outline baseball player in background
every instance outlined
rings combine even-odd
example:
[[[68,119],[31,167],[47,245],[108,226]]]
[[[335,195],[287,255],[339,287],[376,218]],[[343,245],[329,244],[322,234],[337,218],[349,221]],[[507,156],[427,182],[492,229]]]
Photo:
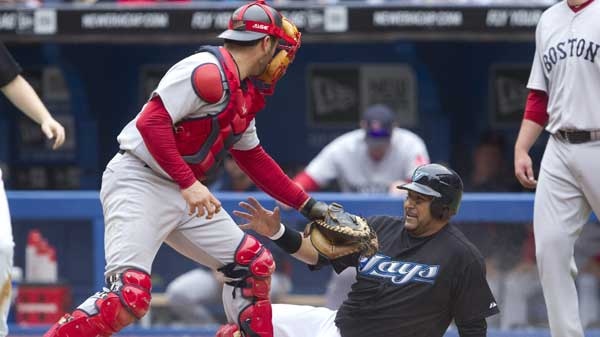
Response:
[[[63,126],[52,117],[32,87],[20,74],[22,69],[15,61],[3,43],[0,43],[0,90],[18,109],[41,126],[41,130],[48,139],[53,139],[53,149],[57,149],[65,142],[65,132]],[[7,322],[11,296],[11,281],[10,277],[13,264],[13,249],[14,245],[12,233],[10,216],[2,178],[2,173],[0,169],[0,337],[6,337],[8,333]]]
[[[361,117],[360,128],[341,135],[323,148],[317,156],[313,158],[305,170],[294,177],[294,181],[298,183],[305,191],[313,191],[325,187],[333,181],[337,181],[341,192],[366,193],[394,193],[398,190],[396,186],[409,180],[416,167],[429,163],[429,156],[424,141],[417,135],[409,130],[396,127],[394,113],[388,106],[379,104],[366,108]]]
[[[233,211],[248,222],[242,228],[252,230],[271,239],[283,249],[314,269],[330,263],[338,273],[350,267],[356,269],[358,274],[347,299],[337,311],[324,308],[279,304],[273,305],[273,323],[276,337],[363,337],[367,336],[386,337],[408,336],[419,337],[442,337],[453,319],[461,337],[485,337],[487,329],[486,317],[499,313],[497,305],[485,278],[485,266],[483,258],[475,246],[454,226],[448,222],[458,210],[462,196],[463,186],[460,177],[453,171],[439,164],[427,164],[416,169],[410,183],[399,187],[409,192],[403,206],[405,217],[377,216],[371,217],[366,221],[377,234],[379,248],[375,255],[368,258],[355,253],[329,260],[319,254],[311,242],[311,238],[280,224],[279,210],[267,211],[253,198],[239,204],[247,211]]]
[[[219,337],[246,336],[273,337],[269,295],[270,276],[276,268],[272,256],[256,239],[240,230],[227,212],[221,209],[221,204],[202,182],[218,165],[228,152],[260,188],[278,200],[300,211],[309,218],[322,217],[328,206],[311,198],[290,179],[260,145],[255,124],[255,116],[265,105],[265,94],[271,94],[276,83],[292,60],[300,44],[300,34],[294,25],[273,8],[259,1],[239,7],[233,12],[228,29],[218,36],[225,40],[222,47],[207,46],[172,66],[163,77],[140,112],[118,135],[120,150],[108,164],[103,175],[100,194],[105,221],[106,288],[92,296],[50,328],[45,337],[85,337],[110,336],[145,315],[149,308],[151,297],[151,265],[163,241],[193,261],[224,273],[223,302],[229,323],[216,332]]]
[[[525,188],[536,188],[534,208],[534,231],[537,263],[547,308],[552,337],[584,337],[579,316],[577,294],[574,280],[577,270],[573,255],[575,241],[589,217],[592,210],[598,215],[600,211],[600,149],[600,98],[598,91],[600,83],[600,2],[593,0],[568,0],[559,3],[546,10],[541,17],[536,29],[536,49],[528,85],[529,91],[524,117],[515,147],[515,176]],[[544,128],[551,134],[542,159],[538,181],[534,177],[531,159],[528,152]]]

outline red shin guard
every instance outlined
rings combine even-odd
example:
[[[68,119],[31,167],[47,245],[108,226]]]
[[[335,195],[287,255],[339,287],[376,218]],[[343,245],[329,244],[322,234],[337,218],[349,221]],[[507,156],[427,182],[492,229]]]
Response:
[[[271,275],[275,269],[275,263],[271,254],[268,249],[252,236],[246,235],[236,251],[234,263],[227,266],[223,269],[225,276],[237,280],[227,284],[240,288],[242,297],[233,301],[245,301],[246,303],[238,314],[238,325],[230,324],[223,326],[217,333],[217,337],[235,337],[239,336],[250,337],[273,337],[271,304],[269,296]]]
[[[151,287],[150,276],[142,271],[134,270],[128,270],[113,278],[110,285],[111,290],[106,289],[102,292],[98,292],[83,303],[71,314],[67,314],[46,333],[43,337],[108,337],[132,323],[135,319],[139,319],[148,311],[151,294]]]

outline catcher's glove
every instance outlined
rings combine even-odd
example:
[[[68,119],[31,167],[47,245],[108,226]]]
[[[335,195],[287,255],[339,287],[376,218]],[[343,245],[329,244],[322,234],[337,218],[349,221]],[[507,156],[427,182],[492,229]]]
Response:
[[[336,259],[350,254],[357,253],[367,257],[374,255],[378,249],[378,243],[376,234],[362,217],[345,212],[342,206],[336,203],[332,203],[328,208],[324,218],[315,220],[308,223],[304,232],[304,236],[310,236],[311,243],[321,255],[330,260]]]

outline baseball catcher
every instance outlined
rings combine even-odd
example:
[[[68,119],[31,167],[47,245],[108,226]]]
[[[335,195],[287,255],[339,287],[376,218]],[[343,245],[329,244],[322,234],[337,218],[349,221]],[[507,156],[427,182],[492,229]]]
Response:
[[[369,257],[375,254],[378,248],[377,236],[364,218],[345,212],[342,205],[336,203],[332,203],[327,210],[324,218],[315,220],[308,223],[304,232],[304,237],[309,237],[312,244],[319,253],[321,255],[329,260],[333,260],[351,254],[358,253],[363,256]]]

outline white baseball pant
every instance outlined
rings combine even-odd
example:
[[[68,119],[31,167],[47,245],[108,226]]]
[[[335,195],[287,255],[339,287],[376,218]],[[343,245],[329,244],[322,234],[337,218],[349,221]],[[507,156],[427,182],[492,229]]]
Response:
[[[150,274],[153,261],[161,245],[165,242],[183,255],[212,269],[217,269],[233,261],[235,251],[245,234],[237,225],[226,211],[222,210],[209,220],[188,215],[187,205],[181,194],[179,187],[174,183],[156,174],[135,156],[126,153],[116,155],[108,164],[103,176],[100,194],[105,218],[105,251],[107,264],[105,270],[106,275],[117,273],[129,268],[138,268]],[[225,305],[229,317],[237,317],[236,305]],[[231,292],[222,295],[226,302],[233,301]]]
[[[169,303],[169,308],[186,323],[195,324],[215,323],[217,321],[206,307],[206,305],[220,303],[222,299],[220,295],[222,286],[214,272],[200,268],[196,268],[185,273],[177,277],[167,286],[166,293]],[[270,293],[271,299],[276,301],[278,297],[287,294],[291,289],[292,285],[289,276],[276,272],[271,276],[271,286]]]
[[[552,336],[557,337],[583,337],[583,330],[579,315],[578,298],[575,283],[577,268],[573,254],[575,242],[593,209],[596,215],[600,214],[600,147],[600,141],[577,144],[567,144],[553,136],[549,140],[543,156],[534,203],[534,228],[537,263],[544,294]]]
[[[281,304],[272,304],[272,311],[273,314],[272,319],[274,331],[274,337],[341,337],[340,333],[334,322],[337,311],[322,307],[317,307],[301,305]]]

